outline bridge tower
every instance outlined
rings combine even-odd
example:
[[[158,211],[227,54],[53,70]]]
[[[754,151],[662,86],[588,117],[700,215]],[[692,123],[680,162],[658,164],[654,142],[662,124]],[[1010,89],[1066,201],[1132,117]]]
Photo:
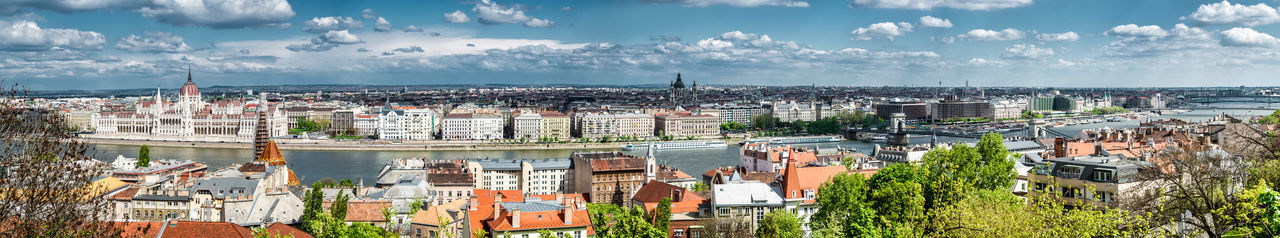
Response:
[[[1046,123],[1042,120],[1038,119],[1032,119],[1028,120],[1028,124],[1026,129],[1027,133],[1027,137],[1031,139],[1037,139],[1042,138],[1046,135],[1045,128]]]
[[[909,145],[909,139],[905,130],[906,130],[905,113],[891,113],[890,125],[888,133],[888,139],[887,143],[890,145],[900,146],[904,146]]]

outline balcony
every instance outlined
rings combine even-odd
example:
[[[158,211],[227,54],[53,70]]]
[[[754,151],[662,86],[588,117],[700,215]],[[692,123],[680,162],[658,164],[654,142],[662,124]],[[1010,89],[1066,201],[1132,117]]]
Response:
[[[1079,172],[1058,171],[1055,175],[1055,177],[1073,179],[1079,179],[1081,174],[1080,172]]]

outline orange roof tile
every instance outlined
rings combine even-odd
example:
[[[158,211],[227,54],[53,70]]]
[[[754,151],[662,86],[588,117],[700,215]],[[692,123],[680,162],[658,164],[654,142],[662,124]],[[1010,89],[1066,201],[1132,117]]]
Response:
[[[156,237],[163,226],[162,222],[118,222],[114,224],[121,228],[121,237]]]
[[[345,220],[349,222],[385,222],[385,217],[383,214],[383,210],[391,207],[391,202],[386,200],[378,200],[376,201],[349,201]]]
[[[261,155],[255,161],[265,162],[271,165],[281,165],[286,164],[286,162],[275,142],[272,140],[267,143],[266,147]]]
[[[292,226],[287,225],[279,222],[275,222],[266,227],[265,232],[271,237],[278,237],[306,238],[310,238],[314,236],[312,236]]]
[[[224,222],[206,222],[184,221],[169,221],[160,237],[163,238],[171,237],[176,238],[199,237],[253,237],[251,229],[246,228],[232,223]]]

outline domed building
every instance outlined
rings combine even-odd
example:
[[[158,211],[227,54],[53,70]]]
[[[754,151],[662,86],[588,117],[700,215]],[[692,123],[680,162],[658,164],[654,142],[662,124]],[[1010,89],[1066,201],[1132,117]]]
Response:
[[[276,106],[258,107],[260,103],[266,103],[265,99],[248,100],[244,98],[219,100],[210,102],[203,101],[200,90],[193,80],[192,74],[189,70],[187,79],[178,90],[177,100],[166,99],[159,88],[151,98],[141,97],[132,110],[105,111],[95,114],[92,119],[95,133],[88,137],[143,140],[144,139],[182,141],[217,142],[252,142],[257,130],[259,112],[264,113],[267,132],[270,137],[283,136],[287,134],[286,114]]]
[[[695,80],[691,87],[686,88],[685,84],[680,73],[677,74],[677,79],[670,84],[669,89],[669,98],[673,104],[679,105],[694,104],[698,97],[698,88]]]

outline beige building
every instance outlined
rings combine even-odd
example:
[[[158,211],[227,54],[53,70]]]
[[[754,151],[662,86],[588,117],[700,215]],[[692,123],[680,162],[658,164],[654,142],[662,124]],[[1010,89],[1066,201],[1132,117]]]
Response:
[[[573,169],[575,185],[579,193],[586,193],[592,203],[605,204],[627,205],[635,194],[648,180],[655,178],[652,173],[656,173],[656,167],[651,159],[633,156],[619,152],[601,152],[581,153],[575,152],[571,156],[574,165]]]
[[[444,116],[441,132],[442,139],[447,140],[483,140],[498,139],[502,138],[503,121],[501,115],[488,113],[476,114],[465,113],[463,114],[452,114]]]
[[[708,137],[716,137],[720,135],[719,120],[716,116],[710,115],[669,114],[666,114],[655,117],[655,133],[658,134],[671,136],[679,138],[692,136],[701,138]]]
[[[651,115],[635,113],[581,113],[575,115],[574,127],[576,128],[579,137],[593,139],[609,136],[615,137],[624,136],[634,136],[641,139],[651,137],[654,132],[654,117]]]
[[[565,141],[571,139],[571,121],[569,116],[563,113],[541,113],[541,137],[548,138],[554,138],[561,141]]]
[[[1031,197],[1045,193],[1060,192],[1061,196],[1057,197],[1060,201],[1068,204],[1085,203],[1097,208],[1114,208],[1118,206],[1118,200],[1123,194],[1141,191],[1140,181],[1135,180],[1132,176],[1138,169],[1149,166],[1150,162],[1123,158],[1119,156],[1078,156],[1071,157],[1047,159],[1036,164],[1034,172],[1026,175],[1028,182],[1025,186],[1032,186],[1028,188],[1014,188],[1028,191]]]

